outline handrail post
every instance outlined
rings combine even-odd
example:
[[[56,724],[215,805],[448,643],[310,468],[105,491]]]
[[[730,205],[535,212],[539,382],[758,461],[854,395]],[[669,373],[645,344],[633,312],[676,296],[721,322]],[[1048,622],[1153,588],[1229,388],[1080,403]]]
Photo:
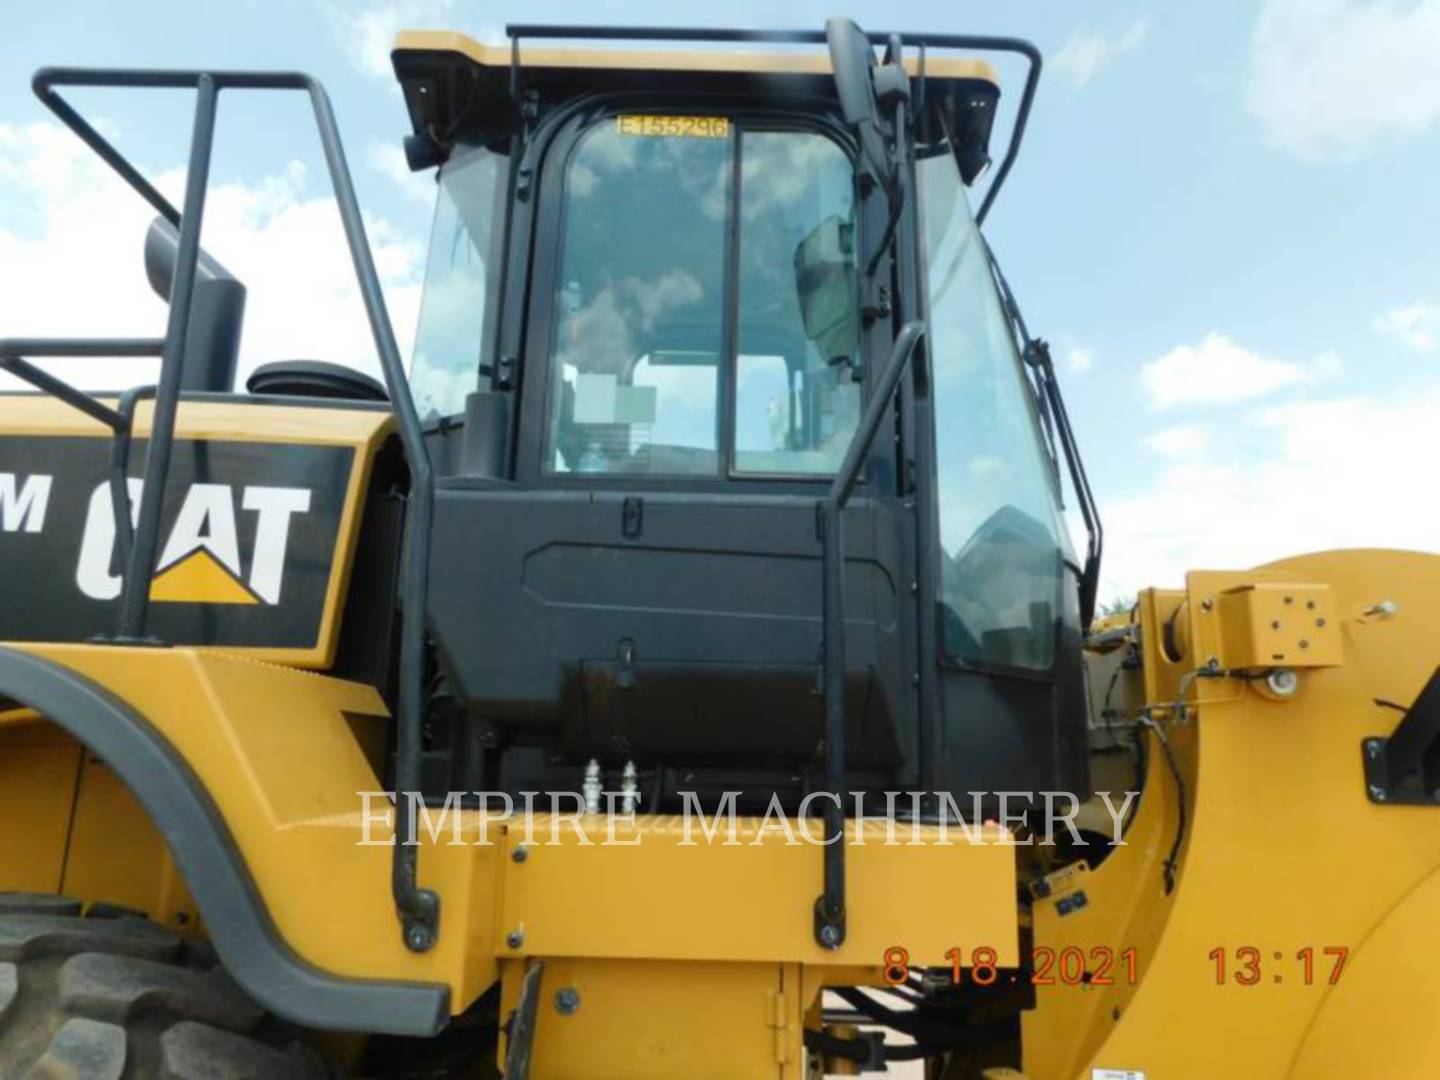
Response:
[[[180,223],[175,274],[171,292],[164,349],[152,418],[138,521],[123,584],[116,636],[124,642],[144,639],[151,576],[154,572],[165,483],[169,468],[198,258],[202,218],[213,144],[217,91],[215,80],[203,72],[196,81],[196,106],[184,200]]]
[[[846,780],[845,743],[846,739],[845,690],[845,629],[843,513],[883,419],[888,414],[901,379],[925,333],[925,324],[919,320],[907,323],[896,337],[892,350],[827,494],[817,501],[817,523],[822,549],[822,685],[824,704],[824,747],[826,799],[823,889],[814,906],[814,938],[823,948],[838,949],[846,937],[844,801]]]

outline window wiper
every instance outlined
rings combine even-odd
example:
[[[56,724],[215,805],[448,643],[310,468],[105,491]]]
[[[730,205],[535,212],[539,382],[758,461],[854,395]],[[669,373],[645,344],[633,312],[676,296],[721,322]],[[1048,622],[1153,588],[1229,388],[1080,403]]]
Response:
[[[1103,543],[1103,527],[1063,399],[1047,342],[1031,336],[1014,296],[990,246],[982,238],[990,267],[1014,334],[1019,338],[1025,363],[1035,371],[1043,402],[1059,439],[1088,537],[1086,557],[1079,586],[1080,613],[1082,629],[1088,631],[1093,619],[1097,596]]]

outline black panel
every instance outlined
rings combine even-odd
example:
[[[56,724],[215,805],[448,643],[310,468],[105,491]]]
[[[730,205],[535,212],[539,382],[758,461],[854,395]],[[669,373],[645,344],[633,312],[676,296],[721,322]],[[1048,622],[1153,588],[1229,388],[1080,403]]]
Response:
[[[487,490],[442,485],[437,493],[430,619],[445,670],[465,708],[501,730],[507,740],[545,746],[576,762],[589,757],[663,759],[667,764],[794,765],[814,759],[820,750],[821,700],[818,689],[820,575],[813,500],[803,497],[707,497],[678,493],[539,490],[509,486]],[[856,768],[896,769],[915,752],[901,662],[900,518],[867,501],[847,517],[850,750]]]

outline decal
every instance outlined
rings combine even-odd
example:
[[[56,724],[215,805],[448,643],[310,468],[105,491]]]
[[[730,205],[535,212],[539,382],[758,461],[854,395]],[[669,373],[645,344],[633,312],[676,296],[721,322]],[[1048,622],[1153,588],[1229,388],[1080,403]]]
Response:
[[[156,568],[151,580],[147,632],[173,643],[309,649],[317,644],[355,450],[349,447],[194,440],[176,440],[162,505]],[[126,566],[119,550],[109,474],[110,441],[78,437],[0,437],[0,597],[0,640],[76,641],[112,631]],[[126,478],[133,529],[145,484],[138,474]],[[143,473],[144,440],[135,441],[133,474]]]

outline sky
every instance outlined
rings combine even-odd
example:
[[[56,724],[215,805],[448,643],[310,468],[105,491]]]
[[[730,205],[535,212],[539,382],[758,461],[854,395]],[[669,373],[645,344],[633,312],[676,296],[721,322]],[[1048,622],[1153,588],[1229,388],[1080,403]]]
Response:
[[[1126,598],[1145,585],[1179,586],[1187,569],[1245,568],[1297,552],[1359,546],[1440,550],[1440,509],[1429,480],[1440,397],[1440,0],[1220,0],[1202,5],[1073,0],[1028,3],[848,0],[833,5],[736,0],[724,10],[731,26],[821,28],[828,14],[849,14],[870,30],[1006,33],[1035,40],[1047,62],[1025,147],[986,228],[1034,332],[1050,340],[1107,532],[1102,599]],[[29,89],[29,74],[43,64],[307,70],[330,90],[402,350],[411,346],[434,191],[432,178],[407,171],[399,144],[408,127],[387,54],[397,28],[445,28],[500,42],[506,21],[683,26],[679,6],[654,0],[461,3],[457,0],[233,0],[229,3],[8,0],[9,30],[0,43],[0,239],[0,335],[160,335],[165,309],[145,283],[140,255],[149,209],[43,109]],[[241,370],[278,358],[315,357],[378,370],[307,107],[299,94],[223,94],[203,244],[250,288]],[[193,101],[182,91],[74,91],[73,100],[178,202]],[[152,379],[154,360],[73,363],[67,370],[87,386],[121,386]],[[1024,71],[1000,62],[1006,96],[997,131],[1003,139]]]

